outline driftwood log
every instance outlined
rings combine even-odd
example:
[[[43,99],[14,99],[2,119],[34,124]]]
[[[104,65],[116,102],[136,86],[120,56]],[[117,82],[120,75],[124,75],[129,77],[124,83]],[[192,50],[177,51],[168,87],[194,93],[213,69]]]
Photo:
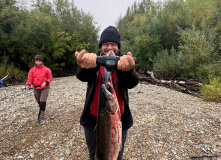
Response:
[[[145,76],[143,75],[139,76],[140,80],[140,81],[144,81],[160,85],[169,86],[169,87],[186,93],[191,94],[198,92],[199,92],[199,89],[202,85],[203,84],[192,80],[166,80],[158,78],[155,77],[154,73],[150,71],[146,71],[145,73],[144,71]]]

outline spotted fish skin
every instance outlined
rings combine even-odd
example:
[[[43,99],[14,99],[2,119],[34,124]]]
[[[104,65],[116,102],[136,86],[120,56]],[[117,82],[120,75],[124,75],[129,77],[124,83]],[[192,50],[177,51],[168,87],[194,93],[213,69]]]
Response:
[[[98,113],[97,118],[97,124],[96,133],[97,139],[96,154],[95,159],[98,160],[117,160],[117,158],[121,149],[122,137],[122,127],[120,111],[119,106],[115,92],[111,83],[109,81],[106,85],[102,84],[101,87],[99,95]]]

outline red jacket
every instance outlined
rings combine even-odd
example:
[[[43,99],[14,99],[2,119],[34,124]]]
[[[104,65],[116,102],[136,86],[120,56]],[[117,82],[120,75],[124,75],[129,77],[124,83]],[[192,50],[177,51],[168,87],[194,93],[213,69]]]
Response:
[[[42,83],[46,82],[46,86],[43,88],[46,88],[50,86],[49,84],[52,80],[53,79],[52,75],[51,70],[43,65],[39,66],[36,66],[30,69],[28,76],[27,83],[25,84],[30,85],[34,85],[32,86],[36,89],[44,89],[41,87]]]

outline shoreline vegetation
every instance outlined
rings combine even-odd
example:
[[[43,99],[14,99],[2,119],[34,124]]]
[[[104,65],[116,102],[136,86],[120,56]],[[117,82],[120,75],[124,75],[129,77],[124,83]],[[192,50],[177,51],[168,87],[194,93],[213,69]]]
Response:
[[[135,2],[133,5],[129,6],[127,12],[117,20],[116,25],[121,35],[121,53],[132,52],[137,61],[136,70],[139,74],[145,74],[146,71],[153,72],[158,80],[180,80],[178,79],[193,80],[203,84],[198,91],[205,101],[221,102],[221,25],[220,21],[221,17],[221,5],[220,0],[167,0],[163,2],[154,2],[151,0],[143,0],[139,3]],[[13,84],[22,83],[27,77],[27,73],[34,64],[33,57],[37,54],[43,55],[45,65],[51,69],[54,77],[61,77],[69,75],[74,75],[77,67],[76,59],[74,55],[75,51],[86,50],[90,53],[98,51],[99,30],[93,17],[90,13],[85,13],[74,5],[74,3],[66,0],[55,0],[51,2],[44,0],[33,1],[33,5],[28,9],[14,0],[6,0],[0,2],[0,79],[10,73],[13,77],[4,83]]]

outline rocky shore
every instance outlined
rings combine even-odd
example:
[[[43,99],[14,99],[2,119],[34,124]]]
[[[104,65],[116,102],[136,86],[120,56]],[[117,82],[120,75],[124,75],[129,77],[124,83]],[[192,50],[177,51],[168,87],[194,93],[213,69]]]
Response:
[[[134,120],[134,125],[129,129],[123,158],[127,160],[145,160],[149,159],[162,160],[186,160],[194,156],[208,155],[212,156],[221,154],[221,103],[205,102],[198,98],[163,87],[158,86],[145,83],[140,83],[134,88],[129,90],[130,106]],[[81,113],[83,109],[86,91],[86,83],[81,82],[74,76],[69,77],[55,78],[51,84],[50,92],[47,103],[46,116],[46,124],[40,125],[37,121],[37,117],[38,107],[33,95],[33,90],[28,91],[24,90],[22,85],[18,85],[0,88],[0,159],[5,160],[29,159],[44,160],[84,160],[88,159],[88,153],[83,131],[83,127],[79,123]],[[221,156],[217,156],[207,159],[221,159]]]

